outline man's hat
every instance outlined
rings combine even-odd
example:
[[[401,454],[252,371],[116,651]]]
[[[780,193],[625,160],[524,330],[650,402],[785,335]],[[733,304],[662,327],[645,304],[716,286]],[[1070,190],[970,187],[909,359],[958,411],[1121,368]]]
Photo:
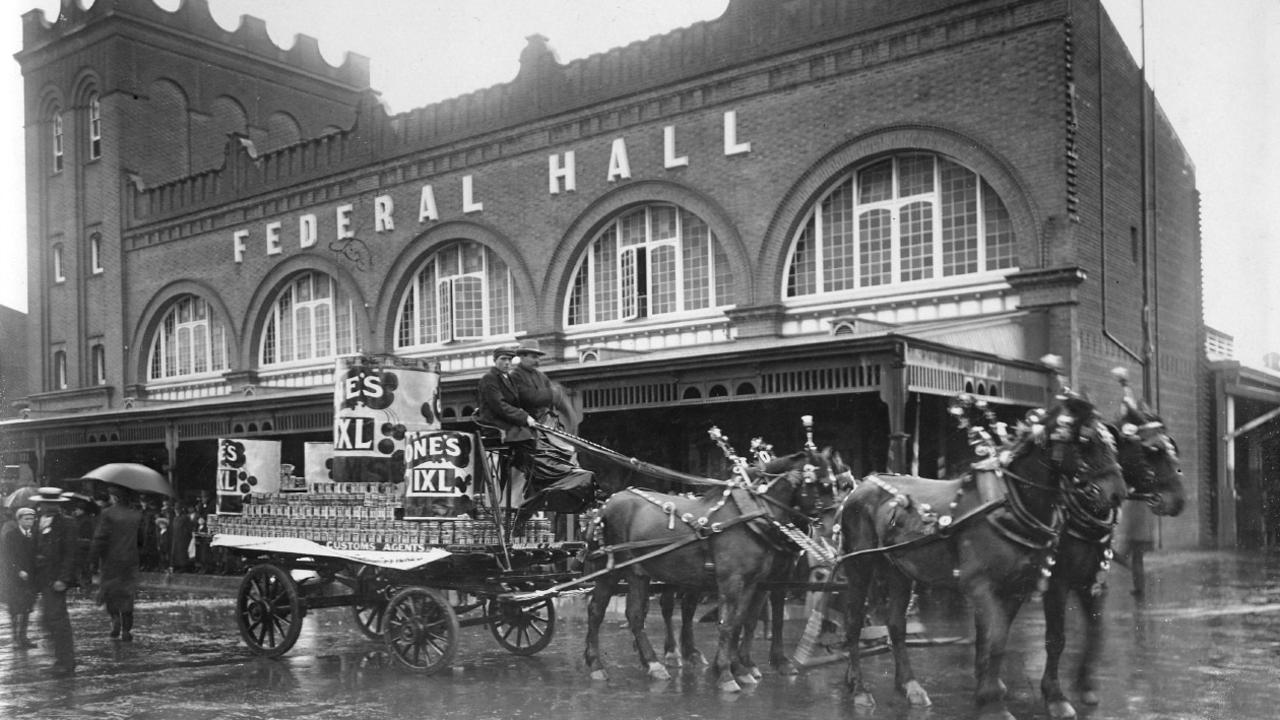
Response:
[[[15,519],[21,519],[25,516],[34,516],[36,512],[32,509],[27,507],[19,507],[15,512]]]
[[[516,346],[499,346],[492,351],[492,355],[493,359],[497,359],[501,357],[514,357],[516,354]]]
[[[516,346],[515,351],[517,355],[533,355],[542,356],[546,354],[540,347],[538,339],[524,339]]]
[[[53,487],[40,487],[37,495],[32,499],[42,503],[62,503],[67,502],[67,498],[63,497],[63,492],[61,488]]]

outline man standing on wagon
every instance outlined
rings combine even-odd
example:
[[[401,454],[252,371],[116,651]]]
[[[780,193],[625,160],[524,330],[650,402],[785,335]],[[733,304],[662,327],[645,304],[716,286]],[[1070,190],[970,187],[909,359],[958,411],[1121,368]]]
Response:
[[[517,530],[534,513],[542,509],[560,513],[574,514],[583,512],[595,497],[594,474],[578,465],[575,449],[563,440],[536,430],[531,455],[526,461],[529,488],[517,517]],[[574,425],[574,411],[560,387],[551,381],[539,367],[543,353],[536,339],[522,341],[515,350],[518,361],[510,373],[517,392],[517,404],[540,425],[556,429],[565,429],[566,425]]]

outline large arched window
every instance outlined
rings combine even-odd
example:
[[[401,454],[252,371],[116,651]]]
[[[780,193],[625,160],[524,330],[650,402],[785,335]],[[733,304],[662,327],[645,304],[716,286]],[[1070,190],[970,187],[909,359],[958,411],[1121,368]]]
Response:
[[[974,172],[940,155],[905,153],[866,164],[834,186],[809,212],[790,250],[785,290],[786,297],[827,294],[877,286],[919,283],[1015,267],[1015,242],[1008,210],[989,184]]]
[[[282,290],[273,304],[263,333],[259,357],[260,364],[264,366],[323,359],[353,352],[356,346],[353,301],[330,276],[318,273],[306,273],[297,277]]]
[[[607,224],[593,240],[575,270],[571,280],[566,321],[569,326],[622,321],[708,309],[727,302],[730,281],[727,258],[720,244],[704,220],[689,211],[674,205],[655,204],[628,211]]]
[[[148,366],[148,380],[153,381],[164,381],[172,379],[220,372],[230,369],[226,347],[227,335],[224,325],[213,317],[208,304],[200,297],[188,295],[177,300],[163,317],[151,345]]]
[[[416,276],[400,302],[396,322],[396,348],[405,348],[513,333],[513,297],[511,276],[507,265],[495,252],[475,241],[460,241],[448,245],[431,255]]]

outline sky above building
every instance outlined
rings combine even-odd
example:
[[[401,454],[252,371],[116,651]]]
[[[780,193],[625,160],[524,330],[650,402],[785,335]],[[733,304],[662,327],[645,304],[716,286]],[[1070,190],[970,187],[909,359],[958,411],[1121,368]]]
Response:
[[[1280,0],[1233,0],[1214,4],[1197,0],[1103,0],[1137,60],[1145,59],[1148,81],[1194,164],[1200,193],[1206,323],[1234,337],[1237,359],[1258,367],[1264,353],[1280,350],[1280,129]],[[228,31],[238,26],[241,14],[262,17],[274,42],[290,48],[295,34],[315,36],[327,61],[338,66],[348,50],[371,59],[371,82],[396,113],[513,79],[528,35],[546,35],[564,63],[721,15],[729,0],[299,0],[208,0],[213,17]],[[6,150],[0,169],[0,249],[0,304],[26,311],[25,211],[21,72],[13,59],[0,69],[0,94],[11,99],[0,108],[0,142]],[[16,0],[0,33],[8,57],[21,50],[21,13],[39,8],[51,22],[58,14],[59,0]],[[181,0],[157,0],[157,5],[172,11]]]

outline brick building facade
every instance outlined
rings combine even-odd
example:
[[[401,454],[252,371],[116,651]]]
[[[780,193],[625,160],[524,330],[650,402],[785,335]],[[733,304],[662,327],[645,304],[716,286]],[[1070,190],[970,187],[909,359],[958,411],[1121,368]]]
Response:
[[[1094,0],[733,1],[721,17],[564,65],[542,37],[531,37],[512,82],[390,116],[371,92],[364,58],[329,67],[308,37],[283,52],[252,17],[231,33],[215,25],[203,0],[166,13],[145,0],[98,2],[86,11],[67,0],[56,23],[36,11],[23,15],[31,307],[29,419],[4,425],[5,451],[55,481],[111,459],[135,459],[166,469],[182,490],[212,487],[216,437],[259,436],[284,440],[285,461],[301,465],[301,443],[330,436],[332,356],[360,350],[441,363],[445,418],[462,421],[474,406],[472,389],[494,346],[529,337],[551,351],[544,369],[569,387],[584,414],[582,434],[651,461],[700,472],[718,459],[703,430],[713,422],[738,441],[760,434],[780,448],[799,444],[798,415],[816,415],[818,442],[837,446],[860,472],[891,467],[941,475],[952,442],[943,408],[956,391],[978,392],[1011,417],[1045,401],[1044,352],[1063,355],[1074,382],[1105,406],[1119,402],[1109,369],[1129,364],[1137,387],[1163,413],[1180,445],[1194,510],[1161,524],[1161,543],[1186,547],[1208,542],[1204,377],[1198,210],[1194,168],[1115,30]]]

